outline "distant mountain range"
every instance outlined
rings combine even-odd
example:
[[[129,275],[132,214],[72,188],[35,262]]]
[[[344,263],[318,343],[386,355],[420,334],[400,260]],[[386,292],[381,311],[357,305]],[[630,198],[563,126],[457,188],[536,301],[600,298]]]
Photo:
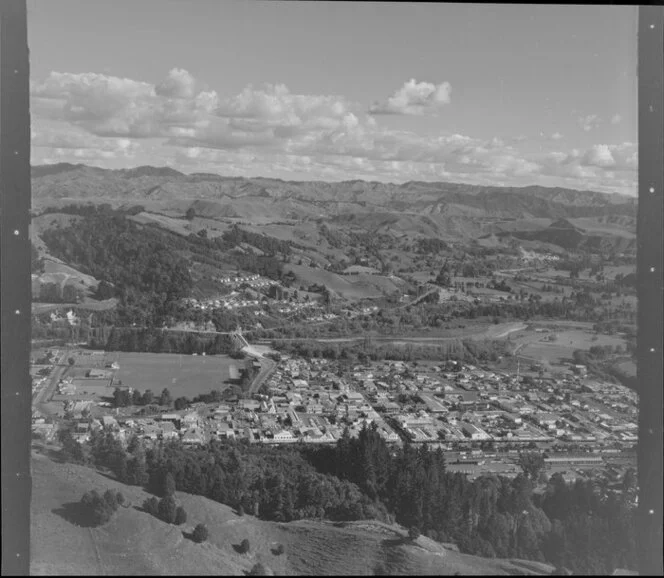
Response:
[[[143,205],[147,211],[173,216],[182,215],[192,206],[197,216],[212,219],[234,219],[259,225],[294,223],[321,219],[338,225],[375,232],[453,239],[478,238],[485,234],[510,235],[521,239],[552,243],[567,249],[587,243],[587,237],[620,238],[622,246],[634,241],[637,199],[623,195],[536,186],[519,188],[416,181],[398,184],[354,180],[339,182],[307,181],[284,181],[279,179],[228,177],[207,173],[184,174],[171,168],[144,166],[131,169],[112,170],[65,163],[32,167],[33,206],[37,209],[75,202],[110,203],[114,205]],[[574,220],[563,228],[555,224]],[[602,242],[592,240],[591,245],[601,246]]]

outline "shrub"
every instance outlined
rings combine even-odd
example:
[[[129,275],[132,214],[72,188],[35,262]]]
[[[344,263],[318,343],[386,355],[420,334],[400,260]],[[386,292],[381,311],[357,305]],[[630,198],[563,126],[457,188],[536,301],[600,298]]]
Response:
[[[245,554],[243,553],[248,553],[250,549],[250,544],[249,540],[245,538],[242,541],[239,548],[240,553]]]
[[[259,563],[256,563],[251,569],[248,574],[250,576],[265,576],[269,575],[266,568],[263,564]]]
[[[278,544],[278,545],[273,551],[274,555],[281,555],[284,553],[285,549],[283,545],[284,544]]]
[[[159,501],[158,508],[158,517],[163,521],[171,524],[175,522],[176,514],[176,505],[175,501],[173,497],[169,495],[163,498]]]
[[[142,505],[143,509],[148,513],[154,516],[158,516],[159,508],[159,502],[156,497],[152,497],[145,500]]]
[[[388,575],[387,568],[386,570],[385,566],[380,563],[375,566],[374,571],[374,575],[377,576],[384,576]]]
[[[119,505],[117,501],[117,493],[113,492],[109,489],[104,493],[103,497],[105,502],[111,511],[115,511]]]
[[[194,529],[192,536],[194,541],[197,543],[201,543],[208,539],[208,531],[205,525],[199,523]]]
[[[108,522],[119,506],[117,499],[117,494],[108,489],[102,497],[95,489],[90,492],[86,492],[82,497],[80,502],[84,510],[86,515],[91,523],[96,526]]]
[[[172,496],[176,492],[176,487],[175,480],[171,472],[167,472],[163,479],[162,490],[162,497]]]
[[[409,528],[408,532],[408,536],[411,541],[415,541],[420,535],[420,529],[415,526],[413,526]]]
[[[176,525],[180,525],[186,522],[187,518],[187,516],[186,512],[182,506],[178,506],[175,512],[175,518],[174,522]]]

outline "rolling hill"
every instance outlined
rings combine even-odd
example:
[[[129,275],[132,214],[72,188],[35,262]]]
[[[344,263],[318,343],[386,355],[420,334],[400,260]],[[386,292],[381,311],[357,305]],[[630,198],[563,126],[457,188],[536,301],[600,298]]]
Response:
[[[486,559],[462,554],[422,536],[413,542],[407,539],[407,532],[399,526],[370,521],[339,523],[309,520],[286,523],[266,522],[248,515],[239,516],[230,508],[202,497],[177,492],[176,499],[187,510],[188,520],[183,526],[169,525],[140,510],[140,505],[149,495],[140,488],[121,484],[89,468],[57,463],[42,453],[33,452],[32,465],[33,480],[31,514],[31,575],[243,575],[259,561],[275,575],[373,575],[379,569],[385,575],[529,575],[549,575],[554,569],[546,564],[517,560]],[[96,528],[86,527],[77,519],[75,505],[84,493],[93,489],[121,491],[127,501],[107,524]],[[209,540],[198,545],[188,537],[196,523],[204,523],[209,531]],[[238,553],[237,546],[246,537],[252,546],[248,554]],[[286,549],[281,556],[273,551],[279,543]]]
[[[330,183],[318,181],[295,182],[276,179],[226,177],[202,174],[186,175],[168,168],[140,167],[129,170],[107,170],[79,165],[61,164],[33,167],[33,197],[37,205],[59,198],[78,199],[132,200],[137,203],[147,199],[166,201],[185,199],[211,201],[225,205],[231,197],[235,201],[244,199],[251,204],[266,202],[271,209],[275,203],[285,211],[328,215],[349,212],[375,212],[380,208],[390,211],[434,215],[449,212],[458,216],[478,217],[482,216],[522,218],[575,218],[612,215],[636,216],[636,199],[618,195],[555,188],[533,187],[515,188],[487,187],[439,182],[429,183],[412,182],[400,184],[353,181]]]
[[[539,230],[513,231],[509,233],[500,233],[498,237],[509,235],[516,238],[528,241],[536,241],[558,246],[568,250],[576,250],[585,249],[597,252],[617,252],[636,251],[636,236],[624,230],[617,234],[614,229],[607,227],[602,228],[600,224],[591,221],[587,229],[582,229],[584,219],[577,219],[575,224],[564,218],[559,218],[551,223],[548,227]]]
[[[166,167],[139,167],[127,170],[108,170],[81,165],[62,164],[33,167],[33,240],[41,256],[54,261],[40,238],[43,231],[74,224],[80,216],[53,212],[71,204],[109,205],[131,211],[128,218],[147,227],[156,227],[185,238],[194,233],[216,238],[238,224],[243,230],[288,242],[292,248],[288,266],[303,285],[323,284],[341,298],[352,300],[390,295],[400,289],[391,278],[376,276],[342,277],[325,270],[330,265],[368,264],[381,270],[412,271],[423,263],[415,264],[418,240],[437,240],[462,251],[472,242],[497,252],[517,246],[549,253],[579,252],[613,254],[634,254],[636,246],[635,222],[636,198],[585,191],[541,187],[507,188],[474,186],[461,184],[412,182],[397,184],[357,181],[330,183],[318,181],[290,182],[277,179],[227,177],[201,173],[187,175]],[[209,278],[219,275],[210,268],[200,274]],[[262,254],[246,245],[241,250]],[[93,282],[83,279],[86,290]]]
[[[46,207],[56,207],[71,203],[108,203],[115,207],[141,205],[149,213],[181,219],[188,209],[193,209],[197,218],[221,222],[234,222],[247,225],[296,227],[308,222],[323,220],[341,229],[355,229],[402,238],[408,236],[466,241],[490,234],[509,233],[518,239],[556,244],[566,250],[573,248],[620,252],[632,250],[635,237],[636,198],[621,195],[534,186],[519,188],[491,187],[439,182],[409,182],[401,184],[355,181],[330,183],[321,181],[295,182],[276,179],[228,177],[203,173],[187,175],[166,167],[139,167],[127,170],[108,170],[80,165],[61,164],[32,167],[33,206],[37,214]],[[584,238],[571,240],[563,234],[552,232],[550,225],[562,219],[572,222]]]

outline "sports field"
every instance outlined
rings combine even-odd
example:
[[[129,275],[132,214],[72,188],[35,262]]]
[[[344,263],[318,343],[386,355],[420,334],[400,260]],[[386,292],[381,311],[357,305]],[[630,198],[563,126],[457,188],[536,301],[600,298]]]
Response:
[[[619,336],[595,335],[590,332],[577,329],[566,329],[562,331],[552,331],[556,336],[556,341],[546,341],[548,335],[544,333],[541,337],[544,341],[535,341],[524,346],[518,353],[522,356],[555,364],[571,359],[575,349],[588,350],[591,346],[598,345],[625,346],[625,340]]]
[[[223,355],[207,356],[199,356],[172,354],[138,353],[120,353],[107,353],[106,358],[107,363],[117,361],[120,367],[115,376],[116,380],[121,380],[123,385],[134,388],[142,392],[150,388],[157,395],[166,387],[173,397],[185,396],[191,398],[203,393],[208,393],[215,389],[226,389],[229,376],[229,365],[235,365],[239,367],[242,362]]]

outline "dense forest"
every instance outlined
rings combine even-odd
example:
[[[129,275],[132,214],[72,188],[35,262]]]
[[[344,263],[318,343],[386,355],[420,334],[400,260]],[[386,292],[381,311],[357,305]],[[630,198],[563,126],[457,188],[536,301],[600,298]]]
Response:
[[[472,482],[463,475],[447,472],[443,452],[407,444],[396,450],[389,448],[374,428],[364,428],[356,439],[345,433],[335,447],[298,446],[271,448],[234,442],[212,442],[205,446],[186,448],[176,441],[147,448],[134,437],[126,449],[108,432],[98,430],[84,449],[75,442],[66,428],[60,436],[64,459],[110,469],[124,483],[143,486],[157,496],[164,496],[173,482],[177,490],[202,495],[267,520],[286,521],[304,518],[339,520],[375,519],[394,521],[441,542],[455,542],[462,552],[491,557],[515,557],[546,562],[583,574],[607,574],[617,567],[635,568],[634,519],[633,498],[637,480],[631,471],[625,477],[619,492],[611,492],[586,480],[568,484],[559,473],[551,476],[541,490],[533,490],[541,472],[525,464],[524,473],[511,480],[500,476],[483,476]]]
[[[96,214],[80,220],[68,227],[51,229],[41,235],[53,255],[102,281],[99,290],[104,293],[101,298],[116,296],[121,301],[117,312],[121,322],[128,324],[149,325],[158,324],[173,312],[173,308],[180,299],[190,294],[193,284],[186,261],[178,255],[178,247],[170,241],[172,237],[149,227],[141,227],[120,214]]]

